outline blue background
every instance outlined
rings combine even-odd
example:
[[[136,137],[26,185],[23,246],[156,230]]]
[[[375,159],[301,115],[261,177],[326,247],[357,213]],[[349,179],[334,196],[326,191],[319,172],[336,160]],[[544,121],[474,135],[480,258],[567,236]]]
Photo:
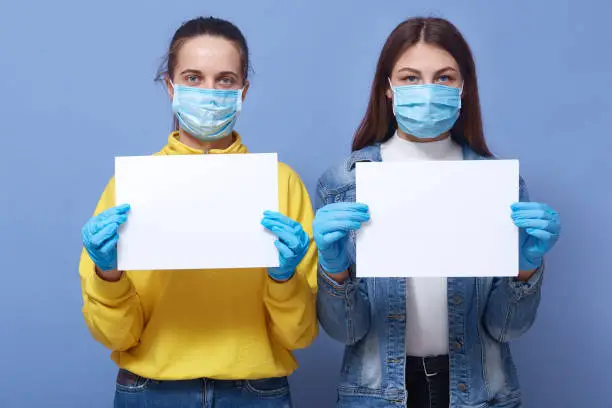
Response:
[[[612,141],[608,123],[612,114],[609,20],[612,4],[604,1],[404,1],[180,1],[83,1],[3,0],[0,4],[0,134],[2,138],[0,166],[1,295],[0,300],[0,406],[4,408],[27,407],[111,407],[116,370],[106,350],[92,340],[83,322],[77,266],[80,248],[80,228],[89,217],[113,169],[114,155],[144,155],[156,151],[165,143],[172,118],[165,92],[152,80],[172,34],[182,21],[205,13],[232,20],[244,31],[252,50],[255,74],[238,128],[253,152],[275,151],[299,172],[312,193],[318,176],[347,153],[352,135],[364,111],[376,60],[386,36],[402,19],[419,14],[445,16],[460,28],[471,45],[477,61],[486,133],[493,151],[506,157],[519,157],[534,200],[549,202],[563,215],[563,238],[550,256],[539,317],[533,330],[513,345],[528,407],[610,407],[609,381],[612,377],[612,354],[608,342],[612,320],[610,239],[612,196],[610,185]],[[296,408],[333,407],[342,348],[323,334],[312,347],[299,353],[301,368],[292,378]]]

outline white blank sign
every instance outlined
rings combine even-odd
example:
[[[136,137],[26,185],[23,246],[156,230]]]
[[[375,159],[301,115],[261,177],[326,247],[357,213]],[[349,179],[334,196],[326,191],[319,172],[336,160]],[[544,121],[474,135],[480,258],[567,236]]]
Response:
[[[357,163],[356,170],[357,201],[370,206],[371,218],[357,233],[356,246],[357,277],[451,277],[518,276],[518,230],[511,220],[511,205],[519,200],[519,166],[517,160],[474,160],[470,161],[420,161],[400,163]]]
[[[119,157],[115,158],[116,204],[130,203],[131,209],[127,222],[121,227],[118,248],[118,266],[120,270],[146,270],[278,267],[278,253],[273,243],[275,238],[260,225],[264,210],[278,211],[278,163],[276,154],[229,154],[225,155],[190,155]]]

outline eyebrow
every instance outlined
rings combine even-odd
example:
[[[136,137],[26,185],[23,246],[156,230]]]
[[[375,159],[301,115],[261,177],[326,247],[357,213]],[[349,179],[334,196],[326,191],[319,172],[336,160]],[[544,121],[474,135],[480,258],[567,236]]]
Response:
[[[202,75],[202,72],[200,70],[194,69],[186,69],[181,72],[180,75],[184,75],[190,73],[195,74]],[[232,75],[237,77],[240,76],[236,73],[232,71],[223,71],[219,73],[218,72],[218,76],[228,75]]]
[[[223,71],[218,74],[219,76],[228,75],[232,75],[238,77],[239,77],[239,74],[235,72],[231,71]]]
[[[397,71],[400,72],[405,72],[405,71],[414,73],[419,75],[423,74],[419,70],[408,67],[404,67]],[[450,71],[457,72],[457,70],[452,67],[448,66],[439,70],[434,73],[434,76],[438,75],[446,71]]]
[[[201,71],[194,69],[186,69],[181,72],[180,75],[183,75],[188,73],[199,74],[201,75],[202,73]]]

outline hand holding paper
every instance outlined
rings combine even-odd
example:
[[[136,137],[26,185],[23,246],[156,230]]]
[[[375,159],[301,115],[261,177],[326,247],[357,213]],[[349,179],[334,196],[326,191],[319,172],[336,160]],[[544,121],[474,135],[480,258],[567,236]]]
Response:
[[[517,202],[512,207],[512,218],[516,226],[520,228],[519,241],[520,254],[519,261],[519,270],[526,271],[536,269],[542,264],[542,258],[556,243],[559,237],[560,229],[560,221],[558,213],[548,205],[534,202]]]
[[[368,221],[370,218],[367,205],[358,203],[341,202],[327,205],[318,210],[313,223],[314,236],[319,252],[319,262],[322,268],[327,272],[332,274],[344,272],[348,267],[350,263],[347,255],[345,251],[345,243],[349,231],[359,229],[362,223]]]
[[[130,209],[130,205],[122,205],[108,209],[89,220],[82,229],[82,237],[83,245],[95,265],[102,271],[110,271],[117,269],[117,243],[119,238],[118,231],[119,226],[127,220],[128,213]]]
[[[299,223],[278,212],[270,211],[265,211],[261,224],[279,238],[274,243],[279,253],[279,262],[280,266],[276,268],[268,268],[268,273],[272,279],[279,281],[290,279],[308,250],[310,239]]]

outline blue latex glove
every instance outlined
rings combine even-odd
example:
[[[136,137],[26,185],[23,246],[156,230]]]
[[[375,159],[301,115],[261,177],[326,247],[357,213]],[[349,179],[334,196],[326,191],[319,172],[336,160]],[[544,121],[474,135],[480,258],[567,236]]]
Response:
[[[282,281],[290,279],[294,274],[296,269],[306,254],[308,250],[310,242],[310,238],[299,223],[280,213],[271,211],[266,211],[261,222],[262,225],[278,237],[274,244],[278,250],[280,267],[274,268],[268,268],[268,273],[271,278],[278,281]]]
[[[553,247],[559,238],[560,228],[560,221],[558,213],[549,206],[545,204],[533,202],[520,202],[512,205],[512,218],[515,225],[520,228],[519,233],[519,246],[520,250],[519,263],[519,269],[525,271],[532,270],[538,268],[542,263],[543,256]]]
[[[109,271],[117,269],[117,250],[116,246],[119,238],[118,231],[119,226],[127,220],[127,214],[130,209],[129,205],[125,204],[119,206],[113,207],[105,211],[90,219],[82,229],[82,237],[83,245],[95,265],[102,271]]]
[[[346,253],[345,246],[349,231],[359,229],[362,223],[368,221],[370,217],[368,206],[364,204],[356,203],[341,202],[327,205],[317,211],[313,224],[314,238],[318,248],[319,262],[322,268],[327,272],[333,274],[345,271],[350,266],[350,261]]]

